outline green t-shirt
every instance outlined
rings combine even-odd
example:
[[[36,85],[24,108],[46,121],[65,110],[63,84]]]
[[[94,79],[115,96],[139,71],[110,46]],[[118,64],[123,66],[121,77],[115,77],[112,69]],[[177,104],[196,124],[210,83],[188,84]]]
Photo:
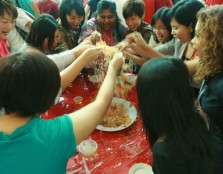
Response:
[[[76,153],[76,142],[73,131],[73,126],[71,120],[68,115],[58,117],[52,120],[44,120],[36,116],[25,125],[15,130],[12,134],[8,135],[0,131],[0,173],[3,174],[66,174],[66,167],[68,159]]]

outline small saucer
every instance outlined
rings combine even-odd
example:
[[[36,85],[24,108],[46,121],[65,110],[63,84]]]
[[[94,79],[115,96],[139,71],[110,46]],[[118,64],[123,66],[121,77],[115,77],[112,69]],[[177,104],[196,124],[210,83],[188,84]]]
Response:
[[[131,168],[130,167],[129,174],[153,174],[152,167],[149,165],[145,163],[138,163],[134,164]]]
[[[93,83],[97,83],[100,82],[100,81],[97,75],[93,75],[89,77],[89,81]]]
[[[83,140],[80,144],[78,149],[80,153],[81,153],[85,156],[92,156],[97,150],[98,146],[96,142],[96,141],[89,139],[85,140]]]

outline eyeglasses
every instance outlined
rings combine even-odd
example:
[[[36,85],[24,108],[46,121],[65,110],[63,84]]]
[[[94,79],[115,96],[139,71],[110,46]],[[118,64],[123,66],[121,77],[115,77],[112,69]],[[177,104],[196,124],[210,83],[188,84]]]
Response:
[[[0,23],[3,23],[1,24],[6,25],[11,24],[13,28],[15,26],[16,22],[16,20],[0,19]]]

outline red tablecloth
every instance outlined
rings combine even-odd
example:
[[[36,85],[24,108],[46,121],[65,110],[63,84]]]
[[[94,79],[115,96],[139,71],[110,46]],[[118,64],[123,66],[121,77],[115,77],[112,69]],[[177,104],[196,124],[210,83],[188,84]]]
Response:
[[[67,173],[74,173],[83,174],[87,173],[98,174],[127,174],[132,165],[136,163],[146,163],[151,165],[152,161],[151,157],[152,155],[143,130],[142,127],[142,123],[140,117],[138,116],[137,120],[129,127],[123,130],[115,132],[106,132],[95,130],[90,136],[90,138],[96,141],[98,145],[98,149],[94,156],[84,158],[79,152],[73,157],[69,159],[67,167]],[[88,79],[88,75],[80,75],[72,84],[72,85],[65,90],[61,96],[58,104],[50,108],[46,113],[42,115],[42,118],[47,119],[51,119],[58,116],[75,111],[80,107],[75,104],[73,98],[79,95],[83,96],[83,103],[81,107],[89,103],[93,100],[96,95],[98,90],[96,84],[91,83]],[[126,99],[132,102],[132,104],[136,107],[137,103],[136,92],[133,88]]]

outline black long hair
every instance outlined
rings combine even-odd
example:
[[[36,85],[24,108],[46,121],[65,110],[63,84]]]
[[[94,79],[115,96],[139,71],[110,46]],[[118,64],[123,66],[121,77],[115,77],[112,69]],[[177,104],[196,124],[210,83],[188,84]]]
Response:
[[[159,19],[161,20],[168,31],[169,33],[169,39],[170,41],[173,37],[173,35],[171,33],[172,29],[170,23],[171,18],[170,17],[170,13],[169,13],[171,9],[172,8],[167,7],[163,7],[158,10],[156,12],[152,18],[151,23],[151,27],[152,25],[153,29],[156,23]],[[158,44],[158,39],[156,38],[155,39],[155,40]]]
[[[100,0],[98,4],[97,5],[97,9],[95,15],[100,15],[100,13],[101,13],[105,10],[111,10],[111,11],[115,16],[116,18],[115,27],[116,33],[117,31],[118,38],[122,38],[121,32],[120,32],[119,28],[119,24],[121,21],[119,17],[118,17],[116,4],[114,0]]]
[[[36,18],[32,24],[31,29],[26,38],[26,42],[31,46],[39,48],[42,51],[44,51],[44,47],[43,44],[45,39],[48,38],[48,49],[51,50],[51,47],[54,41],[55,33],[58,27],[58,24],[54,17],[48,14],[42,14]]]
[[[200,9],[204,7],[204,4],[198,0],[181,0],[172,7],[170,12],[170,16],[171,18],[175,18],[177,22],[178,22],[182,25],[188,26],[192,24],[193,31],[192,32],[191,37],[193,38],[195,34],[195,27],[197,22],[197,18],[196,15]]]
[[[75,11],[78,15],[83,17],[83,22],[82,20],[80,28],[84,22],[85,17],[85,13],[84,8],[82,1],[78,0],[63,0],[60,7],[59,14],[61,21],[62,26],[66,29],[70,29],[70,27],[67,21],[66,15],[70,15],[73,10],[75,10]]]
[[[145,130],[151,146],[152,147],[161,136],[166,137],[166,141],[170,142],[177,148],[181,150],[183,154],[187,157],[192,155],[196,156],[197,155],[211,156],[209,133],[203,119],[199,115],[194,108],[193,93],[190,86],[188,69],[181,60],[174,58],[156,58],[146,62],[142,67],[139,73],[136,85],[137,89],[139,108]]]

